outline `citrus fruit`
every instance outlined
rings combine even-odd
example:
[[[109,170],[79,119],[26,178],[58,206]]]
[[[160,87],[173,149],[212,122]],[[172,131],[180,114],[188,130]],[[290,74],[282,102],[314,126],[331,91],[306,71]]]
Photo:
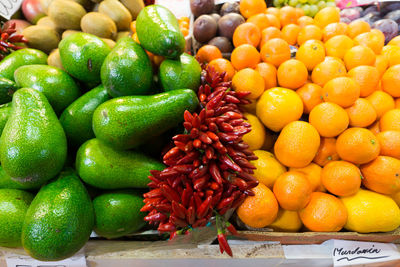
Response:
[[[257,169],[254,170],[254,177],[261,183],[265,185],[270,188],[272,188],[275,182],[281,174],[286,173],[286,167],[281,164],[275,157],[272,153],[266,151],[260,150],[255,150],[254,153],[258,158],[257,160],[251,162]]]
[[[285,40],[277,38],[273,38],[273,39],[268,40],[262,47],[260,52],[262,60],[265,62],[270,63],[277,67],[284,62],[290,59],[291,55],[290,49],[289,45]]]
[[[334,22],[336,23],[332,23],[328,24],[324,29],[323,27],[323,42],[325,42],[329,40],[331,38],[338,35],[346,35],[348,30],[348,26],[346,23],[340,22]]]
[[[319,104],[311,110],[309,117],[309,121],[311,125],[315,127],[320,135],[320,136],[325,137],[334,137],[346,130],[349,124],[349,118],[345,110],[337,104],[328,102],[323,103]]]
[[[375,62],[376,56],[373,50],[370,47],[358,45],[353,47],[348,50],[347,51],[344,56],[344,60],[347,70],[351,70],[353,68],[358,66],[365,65],[373,66]]]
[[[261,13],[265,11],[267,7],[265,1],[263,0],[243,0],[241,1],[240,2],[240,13],[246,18],[248,18],[259,13]]]
[[[304,63],[308,70],[311,71],[313,70],[315,66],[324,61],[325,57],[325,48],[322,42],[315,40],[309,40],[305,42],[299,47],[299,48],[296,53],[296,59]]]
[[[293,89],[298,89],[306,83],[308,76],[308,72],[306,66],[300,61],[295,59],[291,59],[282,63],[279,67],[277,71],[277,76],[279,85],[286,88]]]
[[[395,130],[400,131],[400,109],[393,109],[388,111],[381,117],[380,122],[380,130],[382,131]]]
[[[369,32],[362,33],[355,37],[354,41],[356,45],[361,45],[366,46],[370,48],[374,51],[375,54],[380,54],[384,45],[385,40],[385,36],[384,35],[381,31],[374,29]]]
[[[211,45],[203,45],[198,51],[196,55],[196,59],[201,63],[208,63],[213,60],[218,58],[222,58],[222,54],[218,47]]]
[[[223,79],[226,81],[231,81],[235,73],[235,70],[231,62],[223,58],[218,58],[209,62],[208,66],[211,67],[213,67],[217,72],[221,73],[225,72],[226,74],[225,78]]]
[[[369,96],[365,98],[371,103],[375,110],[377,114],[377,119],[380,119],[383,114],[392,109],[394,109],[395,105],[394,99],[389,94],[382,91],[375,91]]]
[[[243,141],[249,145],[249,149],[252,150],[256,150],[261,148],[265,141],[266,134],[264,126],[256,116],[249,113],[245,113],[244,116],[248,119],[246,120],[251,126],[251,131],[243,136]]]
[[[298,214],[299,213],[295,211],[291,211],[280,208],[276,219],[272,224],[268,225],[268,228],[272,228],[274,231],[287,232],[295,232],[299,231],[302,226],[302,223]]]
[[[325,188],[331,193],[338,196],[350,196],[356,194],[360,188],[362,176],[360,171],[358,167],[351,163],[344,161],[331,161],[322,169],[321,180]]]
[[[265,90],[268,89],[272,88],[277,86],[277,70],[275,66],[269,63],[262,62],[258,64],[257,65],[255,69],[257,71],[258,71],[263,78],[265,83]]]
[[[263,30],[261,34],[261,39],[259,47],[261,49],[267,41],[272,40],[270,39],[278,38],[282,39],[282,34],[279,28],[271,26]]]
[[[350,123],[348,124],[353,127],[367,127],[373,123],[375,122],[377,115],[375,110],[371,103],[367,100],[363,98],[358,98],[353,105],[346,109],[349,119]]]
[[[381,132],[376,135],[379,142],[381,148],[380,153],[380,155],[393,157],[399,159],[400,159],[400,131],[396,131],[390,130],[389,131],[385,131]]]
[[[306,83],[306,84],[297,90],[296,91],[296,92],[300,97],[303,102],[304,108],[304,112],[305,114],[309,114],[314,107],[323,102],[322,93],[322,87],[316,84],[312,83]]]
[[[232,51],[231,58],[231,62],[233,66],[236,70],[240,70],[246,68],[255,68],[260,61],[261,58],[259,53],[255,47],[251,45],[247,44],[243,44],[243,45],[237,47]]]
[[[338,8],[334,7],[326,7],[322,9],[315,15],[314,20],[315,24],[319,27],[323,29],[324,28],[328,25],[332,23],[335,23],[340,22],[340,14]]]
[[[347,73],[346,68],[343,62],[339,59],[338,58],[326,57],[323,62],[320,63],[316,65],[312,72],[311,78],[312,78],[313,83],[315,83],[321,86],[323,86],[329,81],[334,78],[347,76],[346,75]]]
[[[311,163],[305,167],[301,168],[290,168],[289,171],[295,171],[300,172],[304,174],[311,185],[312,191],[322,191],[320,192],[326,191],[326,190],[322,184],[321,179],[321,174],[322,168],[316,164],[315,163]]]
[[[353,39],[354,38],[360,34],[364,33],[365,32],[369,32],[371,29],[370,25],[365,21],[361,20],[354,20],[349,24],[348,31],[347,33],[349,37]]]
[[[360,86],[360,97],[366,97],[370,95],[377,89],[380,79],[380,77],[379,72],[377,68],[372,66],[359,66],[352,69],[348,72],[348,76],[356,81]]]
[[[382,81],[382,87],[383,91],[389,94],[393,97],[400,97],[400,89],[399,85],[400,83],[400,65],[394,65],[396,66],[389,67],[383,75],[382,78],[381,83]]]
[[[327,56],[337,57],[338,58],[343,59],[347,51],[353,47],[354,43],[352,39],[345,35],[338,35],[329,39],[325,44],[326,52]]]
[[[232,86],[235,91],[240,92],[245,92],[247,91],[252,93],[246,97],[250,99],[257,99],[264,91],[264,80],[262,76],[256,71],[253,69],[249,68],[245,68],[237,72],[233,77],[232,82]]]
[[[320,28],[318,26],[314,25],[307,25],[302,28],[298,34],[297,41],[298,45],[302,45],[304,43],[308,40],[321,40],[322,38],[322,32]]]
[[[298,25],[294,24],[289,24],[285,26],[284,26],[281,31],[283,39],[288,42],[289,45],[295,45],[297,42],[297,38],[299,33],[301,29]]]
[[[360,87],[358,83],[354,79],[347,77],[337,77],[327,82],[322,89],[322,95],[325,101],[334,103],[340,106],[345,108],[349,107],[354,104],[357,99],[359,98],[360,94]]]
[[[259,45],[261,38],[261,32],[259,28],[254,24],[249,22],[247,22],[239,25],[235,30],[232,38],[234,46],[237,47],[244,44],[248,44],[253,46],[256,47]]]
[[[336,161],[340,158],[336,151],[336,139],[334,138],[330,138],[322,137],[320,142],[320,146],[313,160],[315,163],[322,167],[329,163],[329,162]]]

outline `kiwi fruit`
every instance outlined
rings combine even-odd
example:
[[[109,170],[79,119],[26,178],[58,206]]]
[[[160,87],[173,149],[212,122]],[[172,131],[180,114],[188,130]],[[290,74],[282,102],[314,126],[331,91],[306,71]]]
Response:
[[[32,48],[38,49],[46,53],[48,53],[52,50],[58,47],[58,43],[60,42],[60,37],[58,33],[53,29],[49,27],[40,25],[35,25],[27,27],[23,31],[23,35],[28,41],[28,46]]]
[[[207,42],[212,39],[216,35],[217,31],[217,24],[215,20],[209,15],[202,15],[196,19],[193,26],[193,34],[195,38],[197,41],[202,43]]]
[[[99,12],[108,16],[114,21],[119,31],[124,30],[129,30],[129,27],[132,20],[132,18],[131,14],[127,8],[117,0],[104,0],[106,1],[101,2],[98,9]]]
[[[81,19],[86,13],[85,9],[79,4],[75,2],[67,0],[54,0],[50,5],[48,9],[48,15],[54,22],[57,27],[62,29],[66,29],[79,30],[80,28],[80,23]]]
[[[81,5],[87,10],[91,10],[92,6],[93,8],[94,3],[89,0],[70,0],[68,1],[72,1],[77,3]]]
[[[240,7],[239,3],[235,2],[227,2],[223,4],[220,10],[220,15],[223,16],[230,13],[235,13],[240,14]]]
[[[70,35],[74,34],[75,33],[79,32],[81,31],[71,30],[66,30],[62,33],[62,37],[61,38],[63,39],[69,36]]]
[[[236,13],[230,13],[225,15],[218,21],[218,25],[219,35],[227,38],[231,40],[233,36],[233,34],[236,28],[241,24],[245,22],[244,18],[240,15]]]
[[[209,45],[213,45],[219,48],[219,50],[223,53],[229,53],[233,51],[233,46],[229,39],[225,37],[220,36],[216,36],[218,37],[215,37],[208,42]]]
[[[110,39],[106,38],[101,38],[112,50],[116,44],[116,42]]]
[[[83,16],[80,24],[81,26],[82,31],[88,33],[95,35],[101,38],[107,38],[114,39],[116,36],[117,32],[117,28],[115,23],[111,18],[106,15],[102,13],[96,12],[90,12]]]
[[[214,0],[190,0],[190,7],[192,12],[195,17],[198,17],[204,14],[209,14],[213,12],[214,8],[215,5]]]
[[[60,56],[59,49],[57,49],[59,48],[55,49],[50,53],[48,57],[47,62],[48,65],[56,67],[63,70],[65,69],[63,68]]]
[[[39,0],[40,4],[41,5],[44,12],[44,13],[48,15],[48,8],[50,5],[54,0]]]
[[[132,18],[132,19],[136,20],[136,18],[139,13],[144,7],[145,6],[143,0],[120,0],[123,5],[130,11]]]
[[[62,32],[62,29],[58,28],[54,22],[49,16],[46,16],[39,19],[36,25],[46,26],[51,28],[60,33]]]

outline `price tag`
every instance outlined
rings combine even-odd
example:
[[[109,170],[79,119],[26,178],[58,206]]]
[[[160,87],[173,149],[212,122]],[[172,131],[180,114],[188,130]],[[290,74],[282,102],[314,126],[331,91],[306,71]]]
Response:
[[[351,241],[339,240],[334,240],[334,245],[332,253],[333,261],[335,266],[344,266],[366,264],[376,263],[383,262],[391,261],[400,259],[400,254],[397,248],[394,244],[386,243],[364,242]]]
[[[24,0],[0,0],[0,15],[8,20],[10,19],[12,15],[14,15],[15,12],[18,11],[23,1]]]

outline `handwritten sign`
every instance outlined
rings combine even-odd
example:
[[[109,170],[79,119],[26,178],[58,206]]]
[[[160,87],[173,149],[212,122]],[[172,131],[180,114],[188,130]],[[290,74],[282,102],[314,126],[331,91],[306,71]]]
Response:
[[[8,20],[9,20],[14,13],[19,9],[23,1],[24,0],[0,0],[0,15]]]
[[[397,248],[394,244],[382,243],[366,242],[362,242],[339,240],[334,240],[334,246],[332,252],[333,261],[335,266],[345,266],[363,264],[367,264],[383,262],[396,260],[400,259],[400,254]]]

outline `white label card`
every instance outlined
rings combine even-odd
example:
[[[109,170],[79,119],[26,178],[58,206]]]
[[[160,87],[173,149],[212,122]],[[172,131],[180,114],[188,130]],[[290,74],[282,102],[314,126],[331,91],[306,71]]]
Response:
[[[9,20],[14,13],[19,9],[23,1],[24,0],[0,0],[0,15],[8,20]]]
[[[333,260],[334,266],[344,266],[366,264],[376,263],[383,262],[391,261],[400,259],[400,254],[395,244],[387,243],[365,242],[352,241],[340,240],[334,240],[334,247],[332,253]]]

